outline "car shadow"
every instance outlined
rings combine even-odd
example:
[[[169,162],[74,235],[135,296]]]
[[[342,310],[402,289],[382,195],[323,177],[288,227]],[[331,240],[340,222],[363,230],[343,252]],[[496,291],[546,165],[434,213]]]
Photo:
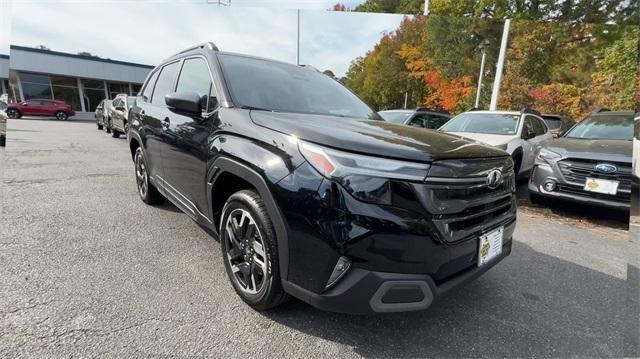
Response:
[[[453,291],[438,300],[427,311],[365,316],[356,316],[323,312],[297,300],[271,311],[261,313],[268,318],[300,332],[351,347],[357,354],[366,357],[567,357],[622,357],[622,334],[626,327],[623,318],[638,318],[640,314],[636,306],[633,313],[625,313],[625,280],[532,250],[526,243],[514,242],[513,254],[477,280]],[[628,346],[628,358],[640,355],[636,347]]]
[[[517,199],[519,207],[531,210],[546,217],[558,217],[579,222],[587,222],[596,225],[625,230],[629,230],[629,212],[604,208],[602,207],[574,202],[558,200],[550,201],[549,205],[539,205],[531,203],[529,199],[529,193],[527,187],[528,183],[528,179],[519,179],[517,183]]]

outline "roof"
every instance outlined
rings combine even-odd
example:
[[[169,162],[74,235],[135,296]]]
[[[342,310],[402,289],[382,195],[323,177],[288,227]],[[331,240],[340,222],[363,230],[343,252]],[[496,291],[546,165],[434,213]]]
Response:
[[[590,114],[590,116],[597,116],[616,115],[629,116],[633,116],[636,114],[632,111],[601,111],[603,112],[599,112]]]
[[[515,115],[519,115],[522,113],[519,111],[504,111],[498,110],[494,111],[486,110],[478,110],[474,111],[469,111],[464,113],[477,114],[502,114]]]
[[[130,62],[116,60],[106,59],[95,56],[91,56],[74,54],[50,50],[41,49],[29,47],[15,45],[11,45],[10,48],[12,50],[16,50],[35,53],[66,57],[98,62],[125,65],[139,67],[153,70],[154,66]]]

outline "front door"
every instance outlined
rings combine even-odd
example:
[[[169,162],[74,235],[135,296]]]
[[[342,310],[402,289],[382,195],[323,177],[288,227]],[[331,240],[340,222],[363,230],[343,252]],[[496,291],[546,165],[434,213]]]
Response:
[[[177,83],[176,92],[195,92],[201,96],[202,115],[187,115],[166,109],[166,123],[163,138],[164,143],[163,164],[166,180],[174,194],[192,214],[203,216],[210,220],[207,196],[207,165],[209,157],[209,138],[216,130],[218,125],[217,116],[217,97],[207,63],[203,58],[197,57],[185,59]]]

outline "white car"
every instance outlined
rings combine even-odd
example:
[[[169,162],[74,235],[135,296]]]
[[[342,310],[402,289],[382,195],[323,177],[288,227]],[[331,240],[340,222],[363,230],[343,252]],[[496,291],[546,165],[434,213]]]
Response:
[[[453,118],[438,130],[460,136],[503,149],[511,155],[514,161],[514,169],[517,175],[528,174],[532,168],[538,151],[552,138],[552,134],[542,118],[536,111],[526,109],[522,111],[472,111],[463,113]]]

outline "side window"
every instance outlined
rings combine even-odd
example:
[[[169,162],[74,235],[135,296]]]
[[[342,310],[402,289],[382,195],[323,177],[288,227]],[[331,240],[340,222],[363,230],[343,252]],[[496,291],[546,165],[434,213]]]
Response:
[[[217,106],[217,95],[214,88],[207,63],[203,58],[191,58],[184,61],[182,69],[179,78],[176,91],[189,91],[197,93],[200,97],[201,105],[204,111],[207,112],[213,111]]]
[[[150,101],[157,78],[160,71],[158,70],[151,76],[145,87],[142,95],[144,100],[146,101]]]
[[[26,103],[27,105],[32,106],[40,106],[40,101],[32,100],[27,100]]]
[[[426,115],[418,114],[413,117],[407,125],[414,127],[419,127],[424,128],[425,126]]]
[[[163,67],[159,75],[153,91],[152,99],[151,103],[155,105],[162,106],[166,106],[165,100],[165,96],[170,93],[174,92],[174,85],[178,70],[179,62],[177,61]]]
[[[530,116],[526,116],[524,121],[522,133],[522,137],[525,138],[530,138],[534,136],[535,136],[535,130],[532,119]]]
[[[537,129],[536,134],[539,135],[543,135],[548,132],[548,130],[546,124],[541,120],[539,118],[535,118],[535,122],[534,125],[537,124]]]
[[[533,129],[533,132],[535,136],[539,136],[545,133],[545,127],[540,124],[538,119],[535,117],[531,116],[527,116],[526,119],[529,120]]]

